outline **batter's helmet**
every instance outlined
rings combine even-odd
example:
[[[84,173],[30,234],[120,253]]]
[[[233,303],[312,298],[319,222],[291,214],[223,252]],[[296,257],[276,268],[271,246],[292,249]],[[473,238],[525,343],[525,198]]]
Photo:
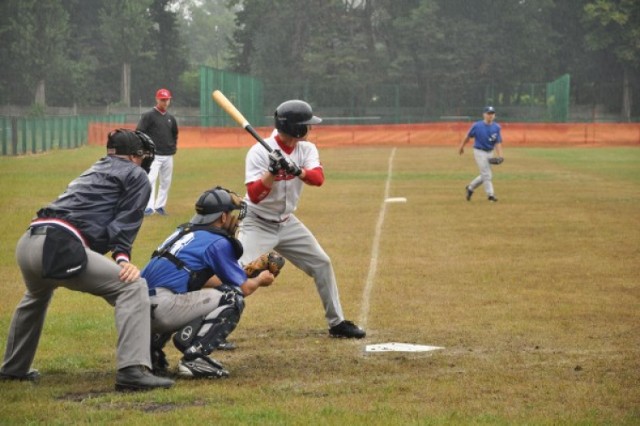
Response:
[[[308,133],[308,125],[321,123],[322,119],[313,115],[311,106],[307,103],[301,100],[289,100],[279,105],[276,110],[274,116],[276,129],[281,132],[296,138],[302,138]]]
[[[246,205],[238,195],[219,186],[206,191],[200,196],[195,205],[196,214],[191,218],[190,223],[195,224],[208,224],[219,218],[223,212],[229,212],[233,210],[240,210],[239,219],[240,221],[246,212]]]

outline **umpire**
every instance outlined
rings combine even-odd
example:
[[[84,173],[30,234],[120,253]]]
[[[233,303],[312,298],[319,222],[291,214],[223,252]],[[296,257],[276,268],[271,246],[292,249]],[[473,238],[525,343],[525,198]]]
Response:
[[[26,287],[26,291],[13,316],[9,331],[4,361],[0,370],[0,379],[38,381],[39,372],[30,368],[35,355],[48,307],[54,291],[58,286],[99,296],[115,307],[116,328],[118,332],[116,390],[131,391],[171,387],[174,381],[154,376],[150,371],[150,304],[145,280],[141,278],[139,269],[130,262],[131,247],[142,223],[144,210],[151,191],[146,172],[154,159],[155,147],[151,139],[141,132],[118,129],[108,135],[107,154],[69,184],[65,192],[54,201],[40,210],[17,244],[16,254]],[[102,255],[110,251],[114,262]]]

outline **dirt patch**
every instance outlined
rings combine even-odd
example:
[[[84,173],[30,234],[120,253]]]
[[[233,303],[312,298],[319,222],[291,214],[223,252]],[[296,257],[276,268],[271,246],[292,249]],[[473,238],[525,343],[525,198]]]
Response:
[[[112,410],[115,409],[132,409],[144,412],[168,412],[186,407],[201,406],[205,405],[205,401],[196,401],[189,403],[174,403],[170,402],[162,403],[151,401],[147,402],[115,402],[96,403],[95,408]],[[116,392],[112,391],[89,391],[87,392],[80,392],[68,393],[56,398],[58,400],[75,402],[83,404],[93,399],[103,397]]]

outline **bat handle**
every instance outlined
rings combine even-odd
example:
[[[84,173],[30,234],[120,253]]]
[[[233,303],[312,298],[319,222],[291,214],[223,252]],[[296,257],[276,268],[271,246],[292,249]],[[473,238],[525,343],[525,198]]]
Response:
[[[251,125],[247,124],[245,127],[245,129],[270,153],[274,151],[273,150],[253,128]]]

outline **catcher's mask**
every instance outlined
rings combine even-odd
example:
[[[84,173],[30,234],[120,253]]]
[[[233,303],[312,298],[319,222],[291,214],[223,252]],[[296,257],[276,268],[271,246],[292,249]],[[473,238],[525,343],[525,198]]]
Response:
[[[318,124],[323,121],[320,117],[314,116],[310,105],[302,100],[289,100],[279,105],[274,113],[275,125],[276,129],[281,132],[296,138],[303,138],[308,132],[309,125],[314,124]]]
[[[107,155],[132,155],[142,157],[141,167],[149,174],[151,164],[155,157],[155,144],[148,135],[140,131],[134,131],[126,129],[117,129],[109,133],[107,143]]]
[[[214,188],[206,191],[200,196],[195,205],[196,214],[191,218],[190,223],[195,224],[208,224],[216,220],[225,212],[229,213],[239,209],[238,220],[242,220],[246,215],[247,206],[240,196],[229,190],[218,186]]]

